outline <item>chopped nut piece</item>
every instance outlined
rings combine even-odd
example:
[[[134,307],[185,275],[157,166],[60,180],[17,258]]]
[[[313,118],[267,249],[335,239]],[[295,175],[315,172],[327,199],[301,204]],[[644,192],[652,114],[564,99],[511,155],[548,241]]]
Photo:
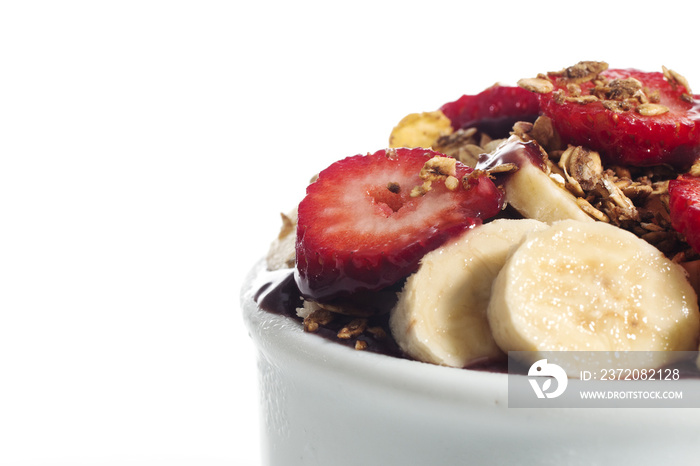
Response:
[[[598,101],[600,99],[594,95],[584,95],[582,96],[568,96],[564,97],[564,100],[570,102],[585,104]]]
[[[431,190],[431,182],[430,180],[426,180],[422,185],[415,186],[411,191],[410,193],[410,197],[419,197],[424,195]]]
[[[607,86],[598,88],[597,87],[596,92],[604,92],[605,99],[621,101],[632,98],[636,98],[642,90],[642,83],[638,80],[634,78],[629,78],[625,79],[614,79],[609,82]]]
[[[660,94],[658,90],[654,90],[652,93],[647,96],[648,98],[650,103],[659,103],[660,101]]]
[[[566,87],[570,95],[575,97],[581,95],[581,88],[578,84],[574,83],[568,83]]]
[[[305,332],[314,333],[318,330],[320,326],[317,322],[313,321],[306,321],[306,320],[303,322],[304,326],[304,330]]]
[[[526,90],[537,93],[543,94],[552,92],[554,89],[552,82],[546,79],[538,78],[523,78],[525,79],[520,79],[517,83],[520,87]]]
[[[478,181],[479,177],[484,176],[490,177],[489,172],[481,169],[475,169],[469,174],[463,177],[462,184],[465,189],[470,189],[474,183]]]
[[[357,339],[355,343],[355,349],[358,350],[365,350],[368,348],[368,344],[366,341]]]
[[[419,175],[421,179],[433,181],[443,179],[448,176],[456,176],[456,159],[450,157],[438,156],[434,156],[425,163],[421,170]]]
[[[448,190],[453,191],[459,187],[459,180],[454,176],[451,175],[447,177],[445,181],[445,185]]]
[[[569,67],[559,72],[550,72],[549,76],[559,76],[575,83],[580,83],[596,79],[601,72],[609,68],[607,62],[589,61],[582,61],[574,65]]]
[[[358,336],[363,333],[367,326],[367,319],[354,319],[337,332],[337,337],[341,339],[349,339]]]
[[[316,332],[319,328],[321,326],[329,324],[334,318],[334,314],[328,310],[322,309],[318,309],[310,314],[303,320],[304,330],[307,332]]]
[[[604,200],[601,205],[602,209],[611,220],[611,223],[621,227],[626,227],[628,228],[638,221],[638,214],[636,209],[630,209],[621,207],[611,200]]]
[[[583,80],[589,80],[594,78],[603,71],[608,70],[608,65],[606,62],[598,61],[580,61],[579,63],[566,69],[566,77],[573,80],[585,79]]]
[[[632,105],[628,102],[624,101],[604,100],[603,99],[602,103],[605,108],[614,112],[618,113],[622,113],[631,109],[632,109]]]
[[[566,101],[566,97],[564,92],[560,90],[557,90],[552,93],[554,101],[558,104],[562,104]]]

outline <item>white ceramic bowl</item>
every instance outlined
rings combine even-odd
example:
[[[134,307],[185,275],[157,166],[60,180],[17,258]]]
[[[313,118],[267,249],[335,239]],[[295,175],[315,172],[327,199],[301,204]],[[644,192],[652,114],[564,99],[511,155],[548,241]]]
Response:
[[[253,299],[253,280],[264,267],[260,262],[249,274],[241,296],[244,318],[258,350],[258,358],[262,423],[262,456],[264,465],[327,465],[331,466],[392,465],[621,465],[697,464],[700,457],[700,409],[688,408],[558,408],[508,408],[507,374],[448,368],[351,349],[313,334],[305,333],[299,323],[287,317],[260,310]]]

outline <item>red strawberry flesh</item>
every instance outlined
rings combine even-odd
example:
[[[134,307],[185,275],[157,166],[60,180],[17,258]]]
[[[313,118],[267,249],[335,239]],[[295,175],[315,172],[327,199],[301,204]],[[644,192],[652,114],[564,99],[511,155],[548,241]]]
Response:
[[[380,289],[393,284],[415,271],[424,254],[500,211],[502,194],[486,176],[475,177],[467,190],[461,183],[455,190],[448,189],[443,181],[433,181],[430,190],[422,196],[411,197],[411,189],[424,183],[419,174],[426,161],[439,154],[430,150],[401,148],[350,157],[334,163],[320,173],[318,179],[307,188],[307,194],[299,205],[296,250],[297,259],[295,278],[302,294],[309,299],[327,301],[359,291]],[[473,170],[457,161],[456,178],[460,180]]]
[[[539,113],[539,102],[537,96],[519,87],[515,87],[495,85],[475,95],[464,95],[455,101],[444,104],[440,109],[450,120],[454,130],[465,128],[474,127],[492,137],[497,138],[506,137],[516,121],[534,121]]]
[[[628,110],[610,109],[610,104],[616,105],[625,99],[604,98],[588,103],[577,102],[566,86],[567,81],[561,78],[553,80],[557,91],[540,95],[542,112],[552,119],[553,125],[564,143],[588,147],[599,152],[609,163],[636,166],[648,166],[668,164],[681,169],[689,167],[700,155],[700,103],[691,96],[683,84],[666,79],[662,72],[644,72],[632,69],[618,70],[605,70],[599,75],[609,81],[635,79],[641,83],[644,94],[651,97],[651,104],[666,106],[669,111],[656,115],[645,115],[639,112],[639,105],[633,98],[625,101],[632,106]],[[594,90],[594,80],[578,84],[581,96],[589,96]]]
[[[669,205],[671,221],[674,229],[684,235],[687,242],[696,252],[700,252],[700,178],[685,174],[669,182]]]

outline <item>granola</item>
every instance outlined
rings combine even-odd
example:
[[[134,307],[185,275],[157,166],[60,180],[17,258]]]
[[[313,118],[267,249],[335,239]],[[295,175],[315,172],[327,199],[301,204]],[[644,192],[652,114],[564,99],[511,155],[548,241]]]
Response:
[[[592,219],[625,229],[653,245],[673,261],[683,264],[695,280],[700,284],[700,257],[672,226],[669,214],[668,182],[677,176],[678,171],[670,166],[661,164],[648,167],[623,166],[604,161],[599,152],[583,145],[562,145],[561,138],[548,117],[541,116],[531,121],[519,121],[514,124],[510,133],[525,141],[536,142],[542,152],[545,174],[574,196],[578,208]],[[447,157],[435,156],[426,162],[419,175],[423,183],[412,188],[411,197],[423,196],[431,190],[431,183],[440,180],[452,191],[461,184],[468,189],[471,181],[485,174],[490,178],[518,171],[517,163],[501,163],[484,170],[478,168],[460,180],[456,177],[455,162],[459,161],[473,168],[485,154],[493,152],[507,140],[494,137],[481,128],[469,127],[453,130],[441,111],[408,115],[392,131],[391,148],[386,151],[386,158],[396,157],[396,148],[402,146],[431,148]],[[659,102],[659,94],[644,87],[636,78],[609,79],[599,74],[608,69],[607,63],[588,61],[554,72],[520,80],[519,86],[531,92],[553,95],[555,100],[585,104],[596,102],[618,114],[631,111],[643,116],[659,116],[669,112],[669,108]],[[317,332],[323,328],[331,329],[335,339],[346,341],[359,350],[368,349],[368,342],[386,339],[386,326],[368,320],[376,316],[374,310],[346,301],[323,303],[305,300],[298,313],[303,320],[305,332]],[[273,257],[279,257],[276,267],[293,266],[294,253],[288,249],[296,226],[294,215],[282,215],[283,224]],[[670,83],[689,89],[685,77],[664,67],[664,75]],[[385,189],[397,195],[401,189],[397,182],[389,182]],[[566,81],[565,89],[554,88],[554,78]],[[689,174],[700,175],[700,162],[690,169]],[[281,253],[283,242],[288,253]]]

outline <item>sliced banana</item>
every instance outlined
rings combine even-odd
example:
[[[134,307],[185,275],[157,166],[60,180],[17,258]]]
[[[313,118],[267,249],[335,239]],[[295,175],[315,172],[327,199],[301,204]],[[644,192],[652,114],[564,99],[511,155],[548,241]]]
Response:
[[[527,162],[520,165],[519,169],[510,175],[504,183],[505,197],[506,202],[527,218],[532,218],[548,223],[566,219],[572,219],[587,222],[593,222],[592,218],[582,210],[573,194],[561,186],[540,168],[532,163]]]
[[[502,185],[505,192],[505,201],[525,217],[538,220],[547,223],[568,219],[590,222],[595,221],[582,208],[574,195],[564,187],[564,180],[561,176],[561,183],[555,181],[556,174],[548,173],[544,152],[535,141],[523,141],[517,136],[513,135],[483,162],[479,162],[477,168],[492,170],[502,163],[513,163],[518,166],[517,170],[510,173],[504,178]]]
[[[517,246],[527,232],[547,228],[546,224],[534,220],[524,219],[520,220],[498,220],[476,227],[445,246],[429,253],[423,258],[419,270],[408,279],[390,316],[390,325],[392,334],[401,348],[410,356],[420,361],[455,367],[465,367],[477,362],[499,357],[503,355],[493,339],[486,316],[492,282],[505,262],[510,251]]]
[[[649,368],[662,366],[674,361],[673,351],[695,351],[698,347],[700,320],[696,294],[681,267],[667,259],[659,250],[631,233],[606,223],[565,220],[557,223],[545,230],[530,233],[509,258],[494,282],[487,314],[493,337],[503,351],[532,351],[531,362],[541,359],[540,351],[644,351],[646,356],[640,364]]]

